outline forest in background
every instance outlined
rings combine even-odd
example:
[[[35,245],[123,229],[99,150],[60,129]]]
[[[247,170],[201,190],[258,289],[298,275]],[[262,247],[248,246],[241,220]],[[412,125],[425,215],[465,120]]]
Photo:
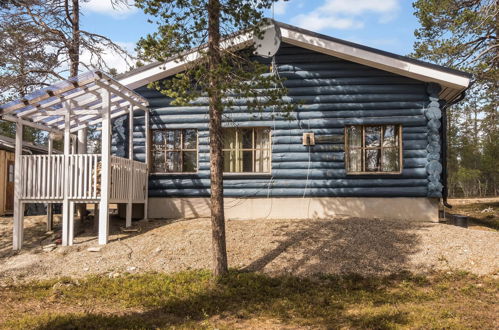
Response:
[[[499,134],[497,113],[499,106],[499,46],[498,42],[499,20],[499,0],[418,0],[413,4],[420,26],[415,32],[416,40],[413,57],[473,73],[473,85],[466,93],[465,100],[447,109],[448,125],[448,191],[450,197],[499,196]],[[79,28],[79,12],[66,13],[65,6],[78,4],[78,0],[36,0],[19,2],[6,0],[0,2],[0,93],[0,104],[19,97],[75,72],[75,66],[85,67],[74,54],[82,48],[92,50],[98,59],[106,47],[114,48],[118,52],[122,51],[104,36],[89,35]],[[47,134],[28,127],[25,132],[25,140],[41,144],[47,144]],[[0,121],[0,134],[14,137],[15,129],[11,123]],[[55,26],[45,26],[41,20],[33,19],[30,10]],[[46,48],[40,47],[44,42],[49,43],[53,52],[48,54]],[[98,61],[94,65],[114,72],[103,63]],[[66,32],[62,35],[53,32],[53,28]],[[69,63],[63,67],[60,63]],[[94,136],[99,137],[96,130]]]

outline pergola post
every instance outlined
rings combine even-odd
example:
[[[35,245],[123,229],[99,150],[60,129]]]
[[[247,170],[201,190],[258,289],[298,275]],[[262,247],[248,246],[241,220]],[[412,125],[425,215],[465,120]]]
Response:
[[[98,240],[99,244],[107,244],[109,232],[109,209],[110,187],[110,171],[111,167],[110,160],[111,136],[110,100],[110,95],[109,91],[104,89],[101,93],[102,99],[102,122],[101,145],[101,179],[99,211],[99,227]]]
[[[53,230],[53,205],[52,203],[48,203],[46,204],[47,210],[47,231],[49,231]],[[52,134],[49,134],[48,143],[48,154],[50,157],[53,153],[53,139]]]
[[[65,103],[65,107],[67,111],[65,115],[64,138],[64,185],[63,189],[64,193],[63,197],[62,224],[62,245],[65,246],[70,245],[70,240],[72,244],[72,238],[70,239],[71,226],[70,221],[70,210],[69,189],[69,180],[71,179],[69,175],[69,157],[71,150],[70,120],[70,107],[69,103]]]
[[[149,111],[144,110],[145,114],[145,135],[146,139],[145,144],[146,154],[145,158],[147,166],[147,172],[145,186],[145,191],[144,212],[144,219],[148,219],[148,189],[149,173],[151,161],[150,160],[151,155],[150,146],[151,141],[150,134],[150,127],[149,129],[150,122],[149,115]]]
[[[16,126],[15,151],[15,181],[14,204],[13,245],[13,250],[19,250],[22,248],[23,240],[23,227],[24,205],[21,199],[21,194],[22,184],[21,180],[22,166],[22,156],[23,134],[23,124],[17,121]]]
[[[129,174],[128,197],[128,202],[126,206],[126,227],[130,227],[132,224],[133,195],[134,183],[134,175],[133,162],[130,162],[131,166]],[[129,110],[129,129],[128,148],[129,148],[128,152],[129,160],[133,161],[133,140],[134,118],[133,107],[134,106],[130,105]]]
[[[87,154],[87,141],[88,129],[85,127],[78,131],[77,136],[77,153],[80,154]],[[82,203],[78,204],[78,210],[80,221],[81,222],[85,218],[86,212],[86,203]]]

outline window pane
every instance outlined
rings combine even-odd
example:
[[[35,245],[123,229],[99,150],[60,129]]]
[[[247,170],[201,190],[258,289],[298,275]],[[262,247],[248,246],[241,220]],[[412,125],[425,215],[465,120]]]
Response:
[[[263,149],[270,149],[270,129],[266,128],[257,128],[259,129],[255,129],[255,144],[254,148]]]
[[[183,158],[182,171],[185,172],[195,172],[197,169],[197,161],[196,152],[194,151],[191,151],[187,152],[183,152]]]
[[[346,169],[350,172],[361,172],[362,170],[362,150],[360,149],[350,149],[348,155],[348,169]]]
[[[180,172],[182,171],[180,155],[182,153],[178,152],[167,152],[166,157],[167,157],[166,164],[166,168],[168,172]]]
[[[396,148],[384,148],[382,152],[382,171],[385,172],[396,172],[400,171],[400,167],[399,148],[395,147]]]
[[[183,131],[183,149],[196,149],[197,147],[197,130],[193,129],[186,129],[184,130]]]
[[[166,172],[165,163],[165,153],[160,151],[161,152],[153,152],[152,159],[152,164],[153,172]]]
[[[8,182],[14,182],[15,172],[14,166],[13,164],[9,164],[8,167]]]
[[[372,150],[365,150],[365,171],[370,172],[380,171],[380,150],[378,149],[374,149]]]
[[[223,149],[235,149],[236,147],[236,129],[232,128],[226,128],[224,129],[223,130]]]
[[[391,125],[387,125],[384,129],[383,146],[386,147],[393,147],[398,146],[399,142],[399,126]]]
[[[233,151],[225,151],[223,152],[224,166],[224,171],[227,172],[241,172],[241,168],[240,170],[239,165],[241,163],[238,158],[237,160],[236,153],[233,149]]]
[[[239,132],[240,136],[239,137],[241,141],[240,143],[242,143],[242,148],[247,149],[249,149],[253,148],[253,129],[241,129]]]
[[[178,150],[180,149],[181,139],[181,130],[169,130],[165,132],[166,146],[168,150],[174,150],[172,149]]]
[[[154,130],[152,140],[153,144],[164,144],[164,131]]]
[[[244,151],[242,154],[242,168],[243,172],[252,172],[253,170],[253,151]]]
[[[347,128],[348,140],[347,142],[349,147],[361,147],[362,145],[362,127],[360,126],[351,126]]]
[[[381,134],[381,126],[367,126],[369,127],[365,127],[365,146],[368,147],[378,147],[380,146]]]
[[[270,149],[259,149],[255,150],[255,172],[270,172],[271,154]]]

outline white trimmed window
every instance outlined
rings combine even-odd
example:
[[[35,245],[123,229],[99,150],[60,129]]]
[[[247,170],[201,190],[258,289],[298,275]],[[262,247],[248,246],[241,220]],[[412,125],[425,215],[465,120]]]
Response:
[[[224,128],[223,133],[223,148],[224,172],[229,173],[270,173],[271,169],[271,133],[270,128],[260,127],[256,128]]]
[[[152,130],[152,158],[151,171],[154,173],[192,173],[197,171],[198,157],[198,134],[196,129],[163,129],[159,130]]]

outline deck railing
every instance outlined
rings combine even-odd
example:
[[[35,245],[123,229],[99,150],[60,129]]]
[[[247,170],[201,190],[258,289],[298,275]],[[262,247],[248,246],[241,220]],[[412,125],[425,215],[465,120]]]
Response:
[[[69,186],[68,198],[75,200],[91,200],[99,198],[100,194],[100,170],[101,168],[100,155],[94,154],[74,154],[68,156],[69,176],[68,174]]]
[[[53,199],[62,199],[64,194],[64,155],[27,155],[22,157],[22,172],[21,181],[22,187],[21,191],[23,199],[32,199],[36,200]]]
[[[147,165],[144,163],[120,157],[111,156],[111,183],[110,200],[117,203],[126,203],[129,199],[129,189],[131,189],[131,196],[132,202],[142,202],[146,199],[146,195]],[[131,171],[133,174],[131,177]]]
[[[71,200],[91,201],[100,199],[101,193],[101,156],[97,154],[73,154],[68,156],[60,155],[22,155],[21,199],[25,200],[40,201],[63,200],[64,196],[65,175],[64,170],[66,160],[68,165],[68,192],[67,196]],[[147,164],[115,156],[111,156],[110,191],[110,202],[125,203],[129,201],[129,186],[131,185],[132,202],[140,203],[146,200]]]

